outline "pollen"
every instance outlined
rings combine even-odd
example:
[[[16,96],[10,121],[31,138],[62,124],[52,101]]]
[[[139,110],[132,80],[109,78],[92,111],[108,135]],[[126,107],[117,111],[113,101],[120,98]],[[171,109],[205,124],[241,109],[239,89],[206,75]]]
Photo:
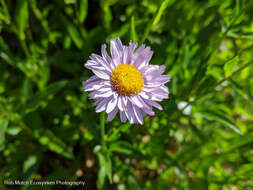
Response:
[[[140,71],[137,70],[136,67],[128,64],[121,64],[115,68],[111,75],[111,81],[114,88],[119,94],[123,95],[127,95],[127,96],[131,95],[136,94],[141,91],[144,84],[144,81],[140,72]]]

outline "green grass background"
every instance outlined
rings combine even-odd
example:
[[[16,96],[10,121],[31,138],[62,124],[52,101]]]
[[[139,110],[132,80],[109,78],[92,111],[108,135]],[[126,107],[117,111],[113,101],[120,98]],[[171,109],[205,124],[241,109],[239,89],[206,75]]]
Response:
[[[0,0],[0,189],[41,189],[41,186],[12,186],[4,185],[3,180],[29,180],[50,181],[58,179],[73,181],[82,180],[86,182],[85,189],[104,189],[189,190],[207,189],[214,190],[253,190],[253,34],[253,1],[247,0],[52,0]],[[101,141],[99,119],[92,106],[92,101],[87,99],[87,93],[83,92],[81,82],[88,79],[93,74],[82,66],[91,53],[100,53],[100,45],[119,36],[126,45],[130,40],[149,45],[155,52],[150,64],[166,65],[166,74],[171,75],[172,80],[168,85],[170,92],[170,98],[162,102],[163,111],[156,110],[155,117],[146,117],[143,126],[120,123],[119,116],[112,122],[105,124],[106,151],[101,151]],[[60,186],[62,187],[44,186],[45,189],[73,189],[82,187]]]

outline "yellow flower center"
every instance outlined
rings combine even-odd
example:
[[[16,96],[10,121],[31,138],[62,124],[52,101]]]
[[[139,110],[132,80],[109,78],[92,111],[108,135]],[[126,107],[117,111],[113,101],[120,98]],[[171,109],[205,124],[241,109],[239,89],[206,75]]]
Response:
[[[136,67],[128,64],[121,64],[115,68],[111,75],[111,81],[114,88],[119,94],[124,95],[130,95],[135,94],[141,91],[144,84],[144,81],[140,72],[140,71],[137,70]]]

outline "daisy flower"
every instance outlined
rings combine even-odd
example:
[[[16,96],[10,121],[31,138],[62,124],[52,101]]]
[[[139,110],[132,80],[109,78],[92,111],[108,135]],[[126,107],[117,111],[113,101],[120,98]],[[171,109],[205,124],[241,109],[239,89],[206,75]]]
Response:
[[[137,43],[130,42],[128,46],[123,45],[119,38],[110,39],[110,52],[111,56],[108,55],[105,44],[102,45],[101,50],[101,56],[96,54],[91,54],[90,59],[83,65],[92,71],[95,75],[93,76],[83,83],[84,91],[92,91],[89,95],[89,99],[96,99],[96,102],[92,105],[96,106],[96,113],[104,111],[108,114],[108,121],[112,121],[119,111],[121,121],[125,123],[128,119],[131,124],[143,124],[143,118],[147,115],[155,115],[152,107],[162,110],[161,104],[156,103],[168,98],[169,91],[165,84],[170,81],[170,75],[162,75],[165,69],[164,65],[160,66],[156,65],[150,65],[149,62],[153,54],[149,46],[141,45],[136,51]]]

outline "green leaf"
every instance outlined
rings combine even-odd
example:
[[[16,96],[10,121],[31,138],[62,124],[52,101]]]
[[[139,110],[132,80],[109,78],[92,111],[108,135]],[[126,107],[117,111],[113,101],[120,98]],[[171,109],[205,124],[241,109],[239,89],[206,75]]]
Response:
[[[201,109],[197,111],[199,112],[198,113],[204,117],[208,119],[209,119],[219,122],[227,127],[228,127],[234,131],[235,132],[239,134],[243,134],[242,133],[239,127],[230,119],[225,115],[226,114],[219,111],[216,110],[216,111],[208,109]]]
[[[112,16],[112,12],[110,8],[111,2],[107,1],[109,0],[103,0],[105,1],[100,1],[100,6],[102,7],[104,15],[103,13],[103,19],[106,29],[110,29],[111,23],[113,17]]]
[[[248,101],[252,101],[253,103],[253,95],[252,95],[245,89],[240,85],[238,83],[231,79],[229,79],[229,81],[237,92],[238,92],[239,95],[244,98]]]
[[[246,175],[244,174],[248,175],[249,173],[253,173],[253,163],[248,163],[250,164],[245,164],[241,166],[240,167],[238,171],[236,171],[236,175]]]
[[[25,38],[25,34],[24,32],[27,26],[29,17],[28,2],[27,0],[18,0],[16,8],[15,20],[17,25],[18,31],[19,36],[21,40],[24,40]]]
[[[29,169],[30,169],[36,164],[38,159],[36,155],[31,155],[24,161],[23,168],[23,173],[25,173],[29,171]]]
[[[98,183],[102,185],[104,183],[105,179],[104,180],[105,176],[104,173],[106,174],[108,178],[110,183],[112,183],[112,165],[110,156],[108,152],[106,151],[102,152],[104,151],[99,151],[95,154],[97,154],[99,161],[100,168],[99,175]]]
[[[9,52],[9,49],[7,44],[4,39],[0,36],[0,46],[1,50],[5,50],[3,51]]]
[[[65,0],[63,1],[67,4],[75,4],[76,2],[76,0]]]
[[[233,73],[235,68],[239,61],[239,57],[237,56],[233,58],[226,63],[225,63],[224,67],[225,75],[226,78],[230,77]]]
[[[31,80],[27,77],[26,77],[23,82],[23,87],[22,85],[21,92],[22,96],[21,99],[22,103],[26,103],[29,98],[31,97],[32,93],[32,84]]]
[[[135,24],[135,18],[133,15],[131,18],[131,39],[135,42],[139,41],[138,40],[138,39],[135,28],[136,27]]]
[[[109,151],[113,152],[117,152],[129,155],[132,154],[133,150],[132,152],[132,147],[128,142],[124,141],[118,141],[110,145],[109,150]]]
[[[149,22],[146,28],[143,36],[141,42],[141,44],[145,41],[148,36],[150,32],[152,27],[157,24],[158,24],[160,20],[162,15],[167,7],[170,1],[171,0],[164,0],[161,4],[155,16],[154,17],[152,22]]]
[[[116,128],[112,128],[110,132],[111,132],[106,139],[106,141],[110,142],[111,141],[115,141],[120,138],[120,137],[122,133],[126,133],[129,129],[131,126],[129,123],[125,123],[127,124],[120,125],[120,126]]]
[[[80,35],[78,30],[75,25],[74,25],[64,16],[62,16],[64,22],[67,30],[70,36],[77,47],[80,48],[83,46],[83,40]]]
[[[88,9],[88,0],[80,0],[80,10],[79,19],[80,23],[83,23],[87,15]]]
[[[2,58],[2,60],[3,60],[8,64],[14,67],[18,68],[17,64],[13,58],[14,57],[12,57],[4,52],[0,52],[0,58]]]
[[[5,118],[0,118],[0,151],[4,148],[5,134],[8,124],[8,120]]]
[[[30,112],[34,111],[44,102],[42,101],[46,101],[49,97],[50,96],[54,95],[60,90],[67,84],[67,81],[61,81],[50,84],[47,88],[46,88],[42,90],[42,91],[35,94],[27,104],[23,107],[22,111],[26,114]]]
[[[22,180],[24,181],[28,181],[33,180],[38,170],[41,158],[40,150],[38,149],[26,158],[25,159],[23,165],[23,171]],[[24,190],[28,189],[28,186],[24,185],[26,186],[22,186],[22,190]]]
[[[22,130],[23,129],[17,126],[9,126],[6,131],[7,134],[10,135],[14,136],[19,134]]]
[[[100,167],[98,174],[97,184],[98,188],[99,189],[103,189],[105,182],[106,175],[106,171],[105,167]]]
[[[6,24],[10,24],[10,21],[8,13],[1,7],[0,8],[0,21],[4,21]],[[1,25],[0,28],[1,30]]]
[[[40,144],[45,146],[50,150],[67,158],[72,159],[73,159],[73,155],[72,152],[68,151],[68,149],[64,142],[59,138],[51,131],[50,130],[46,130],[38,129],[39,130],[35,130],[34,133],[35,138],[40,142]]]
[[[157,22],[159,22],[162,15],[165,11],[165,10],[167,7],[170,1],[171,0],[164,0],[161,5],[153,21],[152,25],[155,25],[159,23]]]
[[[249,133],[232,139],[231,140],[229,143],[229,145],[224,151],[224,152],[228,152],[239,148],[243,146],[253,142],[253,133]]]

